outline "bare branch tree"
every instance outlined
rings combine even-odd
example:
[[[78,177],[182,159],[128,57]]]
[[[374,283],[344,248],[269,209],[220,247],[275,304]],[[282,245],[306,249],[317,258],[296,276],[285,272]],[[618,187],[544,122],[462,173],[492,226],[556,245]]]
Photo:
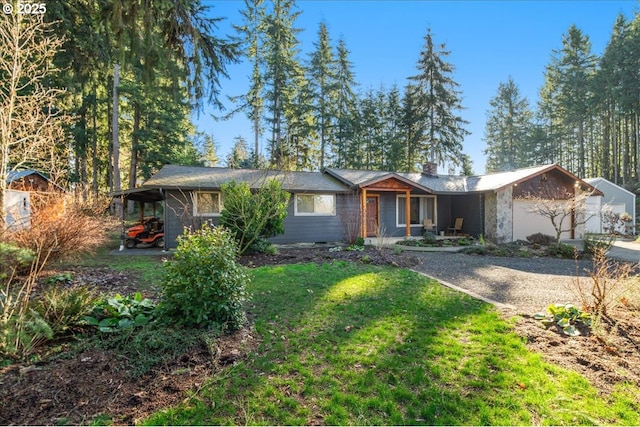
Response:
[[[0,212],[4,210],[3,194],[7,187],[6,180],[9,172],[26,166],[38,168],[51,176],[55,176],[66,155],[63,126],[65,119],[60,103],[65,90],[46,86],[47,78],[57,71],[53,65],[53,58],[62,45],[62,40],[54,35],[51,28],[52,24],[44,22],[42,15],[16,14],[5,14],[0,21],[0,93]]]
[[[540,215],[549,219],[556,233],[556,240],[559,244],[562,233],[571,232],[581,225],[585,225],[594,214],[589,214],[586,205],[586,201],[594,193],[591,191],[581,191],[577,188],[574,193],[561,189],[556,189],[548,194],[543,193],[534,195],[527,195],[522,199],[533,202],[530,212]]]

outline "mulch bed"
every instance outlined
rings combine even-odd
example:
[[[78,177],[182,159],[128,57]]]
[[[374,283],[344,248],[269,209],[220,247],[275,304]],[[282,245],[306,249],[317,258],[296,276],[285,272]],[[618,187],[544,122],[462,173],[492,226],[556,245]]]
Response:
[[[153,372],[133,381],[117,362],[115,355],[107,351],[87,351],[68,359],[63,351],[33,364],[17,364],[0,369],[0,425],[15,425],[87,424],[100,414],[109,414],[115,424],[133,424],[159,409],[178,404],[188,398],[185,391],[196,390],[204,384],[206,379],[226,365],[242,359],[259,344],[254,331],[249,327],[218,340],[214,349],[202,345],[165,366],[159,366]],[[532,350],[542,353],[546,359],[559,365],[582,373],[604,394],[609,393],[620,381],[630,381],[640,386],[640,325],[638,311],[625,310],[615,314],[609,328],[612,334],[600,338],[592,335],[570,338],[552,330],[547,330],[531,317],[522,316],[515,328]],[[334,260],[411,267],[419,263],[421,255],[374,250],[329,252],[327,247],[304,249],[283,249],[276,255],[251,255],[242,258],[241,262],[251,267],[266,265],[305,262],[325,263]],[[102,292],[129,294],[135,290],[135,279],[122,272],[102,268],[97,271],[86,269],[74,269],[74,277],[83,283],[96,285]]]

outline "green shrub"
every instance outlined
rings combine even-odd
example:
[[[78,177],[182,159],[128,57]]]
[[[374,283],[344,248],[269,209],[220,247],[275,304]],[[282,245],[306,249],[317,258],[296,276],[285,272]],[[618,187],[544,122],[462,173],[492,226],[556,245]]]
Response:
[[[470,246],[472,243],[470,239],[464,237],[457,240],[457,244],[460,246]]]
[[[269,179],[256,191],[252,191],[247,183],[232,181],[223,184],[221,188],[224,201],[224,207],[221,213],[220,224],[230,230],[238,243],[239,253],[242,254],[249,250],[257,251],[262,247],[261,242],[268,238],[284,233],[284,219],[287,214],[287,210],[290,194],[282,189],[281,183],[274,179]]]
[[[84,348],[89,349],[97,348],[112,351],[119,356],[117,363],[125,370],[130,377],[137,378],[147,373],[155,366],[168,364],[182,354],[187,353],[202,341],[205,336],[213,332],[191,329],[175,328],[155,322],[138,328],[123,329],[118,334],[98,334],[92,339],[83,344]],[[217,336],[219,331],[214,331],[213,335]]]
[[[436,237],[434,233],[430,231],[427,231],[423,234],[423,238],[425,242],[429,243],[433,243],[436,241]]]
[[[28,270],[34,257],[34,253],[29,249],[22,248],[12,244],[0,242],[0,280],[6,279],[13,274],[19,274],[26,273]]]
[[[39,313],[30,308],[26,313],[19,313],[6,318],[0,319],[0,356],[16,359],[29,355],[37,346],[44,342],[53,338],[54,334],[52,329]],[[7,300],[0,300],[0,303],[6,304]]]
[[[536,233],[526,237],[527,240],[532,243],[546,246],[551,245],[557,243],[556,239],[552,236],[541,233]]]
[[[485,255],[489,252],[485,246],[477,245],[479,246],[470,246],[465,248],[460,252],[462,253],[472,255]]]
[[[354,244],[355,246],[359,246],[364,247],[365,243],[365,239],[363,237],[359,236],[360,237],[357,237]]]
[[[566,335],[575,336],[580,335],[580,333],[575,327],[576,322],[581,322],[588,326],[591,324],[591,318],[589,314],[579,309],[575,305],[569,304],[552,304],[547,307],[547,313],[535,313],[534,318],[541,321],[547,327],[553,326],[554,324],[560,328]]]
[[[553,245],[548,247],[545,252],[548,256],[552,256],[560,258],[575,258],[577,250],[575,247],[562,243],[558,243],[557,245]]]
[[[161,303],[161,315],[170,321],[187,326],[213,328],[217,323],[224,328],[239,329],[246,320],[242,305],[246,297],[245,286],[249,280],[245,268],[236,262],[238,247],[232,233],[223,227],[213,228],[206,224],[198,231],[181,236],[173,260],[166,263],[166,273],[163,283],[163,299]]]

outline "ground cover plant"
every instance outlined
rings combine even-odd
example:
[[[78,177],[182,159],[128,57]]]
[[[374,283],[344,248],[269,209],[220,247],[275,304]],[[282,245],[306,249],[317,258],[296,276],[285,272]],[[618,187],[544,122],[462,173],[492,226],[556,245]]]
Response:
[[[410,239],[402,240],[396,243],[400,247],[404,246],[417,247],[442,247],[459,246],[464,247],[472,245],[472,239],[465,237],[459,237],[447,239],[447,238],[436,239],[432,233],[425,233],[425,236],[421,239]]]
[[[184,404],[158,413],[146,420],[146,424],[248,424],[289,425],[327,424],[338,425],[369,424],[473,424],[477,425],[516,424],[623,424],[640,422],[637,397],[620,389],[608,397],[600,396],[587,380],[575,373],[544,362],[540,356],[527,350],[523,340],[490,306],[445,288],[419,274],[401,269],[383,268],[341,262],[321,265],[310,264],[267,267],[254,270],[253,301],[250,309],[261,343],[257,351],[213,378]]]

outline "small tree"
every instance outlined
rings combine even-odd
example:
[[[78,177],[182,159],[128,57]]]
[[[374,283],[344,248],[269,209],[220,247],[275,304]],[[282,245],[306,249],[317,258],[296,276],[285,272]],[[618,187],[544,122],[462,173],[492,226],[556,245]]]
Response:
[[[230,181],[221,186],[224,207],[221,213],[220,224],[231,230],[239,246],[239,255],[251,249],[265,239],[284,233],[283,221],[287,214],[287,208],[290,194],[282,189],[281,183],[274,178],[266,181],[257,191],[252,192],[248,184],[243,182]]]
[[[3,194],[7,187],[6,179],[9,172],[24,166],[35,167],[54,176],[64,166],[65,152],[64,144],[56,144],[65,140],[63,125],[67,119],[62,112],[61,105],[65,90],[48,86],[49,78],[57,71],[53,65],[53,58],[62,47],[63,41],[53,33],[52,24],[44,22],[43,15],[12,14],[4,14],[0,20],[0,112],[0,214],[4,218]]]
[[[529,211],[549,219],[556,233],[556,241],[559,245],[562,233],[569,232],[575,230],[578,226],[583,225],[594,215],[587,212],[586,207],[586,201],[592,192],[581,192],[577,191],[573,193],[566,191],[556,191],[554,196],[544,194],[538,195],[529,195],[523,198],[535,203]]]

